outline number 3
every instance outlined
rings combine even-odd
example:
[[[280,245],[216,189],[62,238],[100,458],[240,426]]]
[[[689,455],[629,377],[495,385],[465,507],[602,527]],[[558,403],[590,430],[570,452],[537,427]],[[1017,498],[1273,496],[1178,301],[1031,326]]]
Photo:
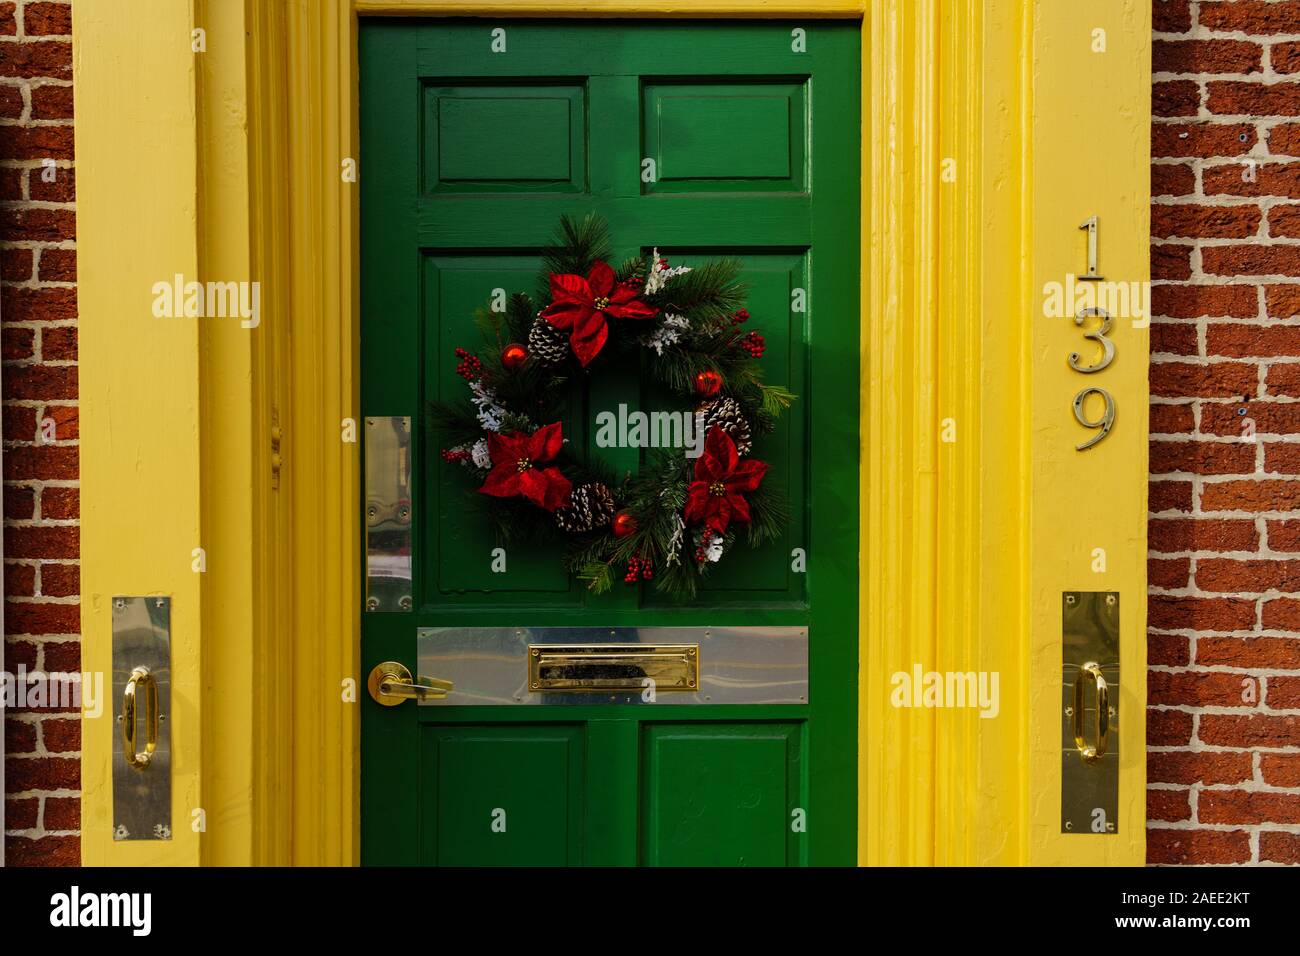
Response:
[[[1113,361],[1115,354],[1115,344],[1105,337],[1111,329],[1111,315],[1104,309],[1093,307],[1081,309],[1074,318],[1075,325],[1083,328],[1086,318],[1096,317],[1101,319],[1100,327],[1094,331],[1084,333],[1084,338],[1098,343],[1104,349],[1099,363],[1089,366],[1080,365],[1080,353],[1072,351],[1067,362],[1073,370],[1087,374],[1094,373],[1106,368]]]

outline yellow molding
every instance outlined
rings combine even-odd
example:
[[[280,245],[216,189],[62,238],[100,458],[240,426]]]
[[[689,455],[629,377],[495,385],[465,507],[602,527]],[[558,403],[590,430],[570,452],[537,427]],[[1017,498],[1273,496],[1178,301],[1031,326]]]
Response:
[[[119,594],[160,594],[172,596],[172,840],[115,842],[112,837],[111,759],[117,738],[112,705],[98,718],[82,721],[82,860],[87,865],[180,865],[200,863],[200,838],[189,826],[192,809],[202,807],[204,717],[203,598],[201,576],[191,570],[191,550],[201,546],[200,331],[197,321],[152,316],[153,284],[180,274],[192,280],[199,268],[196,65],[190,50],[191,7],[166,0],[145,0],[125,6],[112,0],[79,2],[74,25],[77,174],[81,516],[82,669],[111,676],[111,598]]]
[[[418,15],[460,17],[494,17],[521,16],[591,18],[601,17],[754,18],[809,17],[855,18],[862,16],[866,7],[864,0],[721,0],[574,0],[480,0],[476,2],[459,2],[455,0],[356,0],[355,7],[359,15]]]
[[[1125,357],[1107,383],[1128,411],[1101,454],[1077,459],[1062,364],[1075,330],[1038,317],[1040,282],[1075,254],[1070,190],[1055,179],[1087,157],[1097,171],[1087,188],[1104,202],[1106,266],[1145,280],[1148,12],[1135,0],[1110,0],[1081,12],[1019,0],[873,0],[862,22],[862,561],[859,861],[866,863],[1140,862],[1142,854],[1145,500],[1145,334],[1129,328],[1116,336]],[[83,743],[83,851],[86,863],[356,863],[359,826],[357,708],[342,701],[342,682],[357,677],[360,584],[357,449],[340,441],[340,422],[358,411],[357,189],[338,175],[342,159],[357,156],[356,14],[611,16],[860,16],[863,3],[713,2],[449,3],[348,0],[178,4],[162,0],[81,0],[75,25],[81,313],[109,320],[81,323],[84,661],[88,669],[108,670],[107,599],[114,593],[171,593],[176,601],[175,836],[169,843],[117,844],[108,837],[110,732],[87,721]],[[1061,588],[1114,586],[1124,591],[1124,806],[1119,839],[1062,838],[1056,830],[1054,685]],[[148,288],[161,277],[202,272],[263,282],[263,326],[255,333],[151,318]],[[888,675],[912,666],[1002,672],[1001,719],[890,708]],[[1079,101],[1076,78],[1093,65],[1069,45],[1092,18],[1111,29],[1108,77]],[[1082,515],[1073,498],[1080,462],[1132,478],[1109,485],[1106,511]],[[1111,568],[1095,584],[1076,575],[1084,537],[1106,542]],[[200,538],[220,552],[201,582],[188,561]],[[270,489],[271,433],[277,423],[282,437],[280,491]],[[201,17],[211,46],[198,67],[186,41]],[[209,811],[203,841],[183,825],[197,806]],[[959,442],[941,443],[937,431],[946,417],[957,421]],[[150,224],[130,246],[119,241],[126,221]],[[939,178],[943,158],[957,160],[957,184]],[[150,165],[139,166],[139,143],[150,144]]]

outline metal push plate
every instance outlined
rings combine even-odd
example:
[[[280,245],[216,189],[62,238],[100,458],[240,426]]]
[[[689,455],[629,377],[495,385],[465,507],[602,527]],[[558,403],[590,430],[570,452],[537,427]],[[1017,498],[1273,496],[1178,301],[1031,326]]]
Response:
[[[412,471],[411,418],[402,416],[365,418],[366,552],[366,590],[365,607],[367,611],[410,611],[412,607]]]
[[[170,597],[137,597],[117,596],[112,601],[112,698],[114,719],[108,724],[112,735],[113,835],[115,840],[169,840],[172,832],[172,788],[170,754]],[[128,763],[123,746],[123,700],[128,682],[136,668],[147,668],[157,690],[157,746],[145,767],[135,768]],[[142,713],[138,716],[142,725],[146,716]]]
[[[1073,591],[1062,594],[1061,742],[1061,833],[1112,834],[1118,833],[1120,738],[1119,593]]]
[[[809,700],[807,627],[683,627],[419,628],[418,633],[418,674],[454,682],[454,687],[443,700],[421,699],[420,706],[630,704],[806,704]]]

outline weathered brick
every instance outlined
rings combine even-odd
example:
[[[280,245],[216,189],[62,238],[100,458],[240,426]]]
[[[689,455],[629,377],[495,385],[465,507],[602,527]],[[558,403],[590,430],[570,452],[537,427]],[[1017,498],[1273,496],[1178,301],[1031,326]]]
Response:
[[[1263,862],[1270,862],[1294,865],[1300,864],[1300,834],[1283,831],[1264,830],[1260,832],[1259,845],[1259,859]]]
[[[36,828],[38,822],[40,803],[39,799],[32,797],[27,798],[5,798],[5,828],[11,830],[24,830]]]
[[[1263,753],[1260,757],[1261,777],[1268,786],[1281,787],[1300,788],[1300,754]]]
[[[48,867],[53,866],[75,867],[80,865],[80,836],[60,835],[34,838],[16,837],[6,837],[6,865],[15,867],[30,866]]]
[[[1190,0],[1154,0],[1152,11],[1152,28],[1154,32],[1179,33],[1186,32],[1191,29],[1191,23]]]
[[[67,41],[44,40],[32,42],[0,44],[0,76],[31,78],[37,77],[63,79],[72,79],[72,43]]]
[[[1300,508],[1300,482],[1280,480],[1241,480],[1209,483],[1203,487],[1201,497],[1201,509],[1206,512],[1225,511],[1243,511],[1266,512],[1293,510]]]
[[[1269,83],[1242,81],[1212,81],[1207,84],[1206,106],[1210,112],[1223,115],[1278,116],[1300,116],[1300,83],[1292,82]]]
[[[1269,358],[1277,356],[1294,355],[1300,356],[1300,325],[1262,325],[1214,322],[1206,325],[1206,355],[1228,357],[1256,357]]]
[[[1154,628],[1166,630],[1229,631],[1247,630],[1254,627],[1256,614],[1254,600],[1235,598],[1212,598],[1153,594],[1148,597],[1148,625]]]
[[[41,400],[58,399],[76,399],[78,372],[76,366],[21,365],[9,367],[6,371],[6,384],[8,397],[19,399]],[[13,477],[36,477],[77,478],[74,468],[72,473],[42,475],[28,474],[14,474]],[[5,464],[6,477],[10,477],[10,464],[6,459]]]
[[[32,200],[47,202],[71,202],[75,200],[75,171],[70,168],[54,167],[52,178],[47,178],[43,169],[40,173],[33,171],[29,178],[29,193]]]
[[[1300,677],[1273,676],[1269,675],[1267,679],[1267,687],[1265,697],[1265,703],[1270,709],[1279,710],[1295,709],[1300,708]]]
[[[80,628],[79,606],[72,604],[56,604],[40,602],[8,602],[5,611],[5,630],[7,634],[28,635],[42,635],[76,633]]]
[[[1247,420],[1252,421],[1255,434],[1294,434],[1300,431],[1300,403],[1272,401],[1248,401],[1244,402],[1204,404],[1201,413],[1201,431],[1210,434],[1240,438],[1248,435]]]
[[[1300,397],[1300,363],[1279,363],[1267,367],[1265,378],[1266,390],[1267,395],[1279,396]]]
[[[1265,313],[1270,318],[1289,318],[1300,315],[1300,284],[1269,284],[1264,287],[1265,295]]]
[[[23,12],[25,33],[29,36],[50,35],[70,35],[72,31],[72,8],[70,3],[37,2],[27,4]]]
[[[1154,116],[1167,117],[1195,116],[1199,113],[1200,97],[1200,87],[1196,82],[1189,80],[1159,82],[1152,86],[1152,112]]]
[[[1265,714],[1238,715],[1232,714],[1208,714],[1201,714],[1198,735],[1202,742],[1215,746],[1246,748],[1292,748],[1300,746],[1300,717]]]
[[[1255,287],[1250,285],[1168,285],[1163,284],[1152,287],[1152,314],[1171,318],[1223,317],[1230,318],[1252,318],[1258,315],[1258,294]]]
[[[1300,237],[1300,204],[1286,204],[1272,207],[1268,215],[1269,236],[1295,238]]]
[[[71,210],[44,208],[25,208],[9,206],[0,208],[0,230],[9,241],[25,240],[40,242],[59,242],[75,239],[75,213]]]
[[[1182,705],[1228,707],[1255,707],[1255,701],[1243,701],[1243,676],[1234,673],[1187,671],[1174,672],[1158,670],[1148,673],[1148,703],[1152,705]]]
[[[1148,820],[1173,821],[1191,820],[1190,794],[1188,790],[1162,789],[1147,789],[1146,814]]]
[[[1248,41],[1227,39],[1189,40],[1155,40],[1152,44],[1152,71],[1158,73],[1220,73],[1243,74],[1262,71],[1262,49],[1260,44]]]
[[[43,361],[75,361],[77,357],[77,330],[74,326],[46,327],[41,331],[41,353]]]
[[[38,264],[39,276],[42,281],[64,281],[71,282],[76,280],[76,250],[68,249],[47,248],[41,250]]]
[[[1300,444],[1285,442],[1266,442],[1265,447],[1265,456],[1264,471],[1270,474],[1287,475],[1300,475]]]
[[[1149,520],[1149,548],[1157,552],[1207,551],[1252,551],[1258,547],[1258,533],[1252,520],[1242,519],[1202,519],[1163,518]]]
[[[21,793],[34,790],[57,789],[80,789],[80,762],[78,758],[48,757],[20,757],[6,761],[5,788],[6,793]]]
[[[43,595],[55,597],[71,597],[79,594],[79,567],[74,564],[60,564],[46,563],[41,566],[41,589]]]
[[[1158,157],[1198,157],[1202,158],[1239,156],[1250,153],[1258,138],[1254,125],[1241,123],[1154,123],[1152,129],[1152,155]]]
[[[1291,592],[1300,591],[1300,560],[1240,560],[1224,558],[1206,558],[1198,561],[1195,576],[1196,585],[1206,592],[1258,593],[1268,590]]]
[[[1187,404],[1174,404],[1160,403],[1149,406],[1149,431],[1153,434],[1176,434],[1190,432],[1194,425],[1194,417],[1191,406]]]
[[[1166,480],[1164,481],[1149,481],[1148,486],[1148,508],[1153,513],[1173,511],[1190,512],[1192,508],[1193,485],[1188,481]]]
[[[76,752],[81,749],[81,720],[77,717],[70,718],[53,718],[43,720],[41,724],[42,740],[46,750],[52,753],[67,753]]]
[[[1270,64],[1275,73],[1290,74],[1300,72],[1300,42],[1292,41],[1280,41],[1271,45],[1269,49],[1269,56]]]
[[[1187,362],[1157,362],[1150,365],[1149,379],[1151,395],[1163,397],[1231,397],[1254,393],[1259,378],[1258,368],[1255,364],[1236,362],[1193,363]]]
[[[1147,712],[1147,742],[1149,746],[1181,746],[1190,743],[1193,725],[1192,715],[1183,711],[1154,708],[1148,707]]]
[[[1191,277],[1191,258],[1192,246],[1180,244],[1161,243],[1163,244],[1152,244],[1150,249],[1151,277],[1157,280],[1184,280]]]
[[[1207,196],[1228,195],[1249,197],[1280,196],[1300,200],[1300,163],[1290,162],[1286,163],[1270,162],[1252,166],[1235,164],[1211,166],[1204,169],[1202,175],[1203,191]]]
[[[1263,603],[1262,607],[1261,618],[1262,627],[1267,630],[1295,630],[1300,631],[1300,600],[1289,598],[1276,598]]]
[[[1247,238],[1257,233],[1261,218],[1260,209],[1253,205],[1216,206],[1193,203],[1156,203],[1151,206],[1151,228],[1153,236],[1159,238]]]
[[[1251,858],[1250,837],[1246,830],[1194,830],[1152,827],[1147,829],[1147,862],[1154,864],[1178,865],[1195,864],[1236,864],[1248,862]]]
[[[1252,776],[1252,759],[1250,754],[1215,751],[1193,752],[1172,752],[1154,752],[1147,755],[1148,781],[1153,782],[1189,785],[1198,783],[1210,785],[1248,782]]]
[[[1264,0],[1218,0],[1218,2],[1203,2],[1199,4],[1198,21],[1201,27],[1223,32],[1240,32],[1259,35],[1300,32],[1300,0],[1285,0],[1281,2],[1268,2]]]
[[[35,592],[35,567],[31,565],[23,565],[6,562],[4,566],[4,592],[7,597],[22,596],[33,596]]]
[[[42,517],[50,519],[74,519],[79,517],[79,489],[72,487],[47,487],[42,490],[41,497],[41,511]]]
[[[6,529],[5,540],[6,556],[10,558],[38,558],[73,559],[79,557],[79,527],[69,525],[48,527],[15,527]],[[6,466],[15,455],[6,455]]]
[[[1202,270],[1208,274],[1228,276],[1273,275],[1300,276],[1300,246],[1284,246],[1257,244],[1206,247],[1201,250]]]
[[[1198,638],[1195,655],[1195,663],[1202,666],[1220,666],[1265,669],[1300,669],[1300,638],[1262,636],[1237,638],[1233,637],[1206,636]]]
[[[1190,579],[1190,559],[1186,558],[1161,559],[1157,558],[1148,558],[1148,582],[1151,587],[1171,589],[1186,587]]]
[[[1269,131],[1267,142],[1269,152],[1274,155],[1287,156],[1300,155],[1300,124],[1278,124]]]
[[[1190,662],[1190,639],[1182,635],[1157,633],[1151,632],[1147,638],[1147,663],[1152,666],[1187,666]]]
[[[1212,790],[1202,790],[1198,804],[1198,817],[1201,822],[1225,824],[1300,823],[1300,794],[1286,794],[1237,790]]]
[[[47,831],[77,831],[80,827],[80,800],[76,798],[58,797],[50,797],[45,800],[44,826]]]
[[[1254,471],[1255,456],[1254,447],[1246,443],[1193,441],[1151,441],[1149,453],[1149,469],[1152,475],[1176,472],[1210,475],[1240,474]],[[1300,502],[1300,484],[1296,484],[1296,500]]]
[[[1195,187],[1195,175],[1190,165],[1179,163],[1175,164],[1162,163],[1151,166],[1151,191],[1153,196],[1162,196],[1167,195],[1178,196],[1193,194]]]
[[[0,139],[0,159],[11,160],[27,160],[38,159],[71,160],[74,156],[74,144],[73,127],[69,125],[49,126],[11,126],[6,126],[6,135]],[[0,44],[0,59],[4,51],[10,44]]]

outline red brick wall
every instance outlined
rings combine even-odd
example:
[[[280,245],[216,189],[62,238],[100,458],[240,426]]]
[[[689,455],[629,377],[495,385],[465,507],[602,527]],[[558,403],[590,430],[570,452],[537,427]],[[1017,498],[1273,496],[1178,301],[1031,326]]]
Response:
[[[72,102],[71,6],[68,2],[0,2],[0,303],[3,309],[3,364],[5,667],[71,672],[79,670],[79,540],[76,288]],[[28,711],[5,712],[5,844],[7,865],[77,864],[80,856],[80,724],[76,712]],[[40,441],[40,421],[54,420],[54,441]],[[54,161],[53,182],[45,166]]]
[[[1153,83],[1151,430],[1148,766],[1148,860],[1153,863],[1300,863],[1300,400],[1300,0],[1154,0]]]

